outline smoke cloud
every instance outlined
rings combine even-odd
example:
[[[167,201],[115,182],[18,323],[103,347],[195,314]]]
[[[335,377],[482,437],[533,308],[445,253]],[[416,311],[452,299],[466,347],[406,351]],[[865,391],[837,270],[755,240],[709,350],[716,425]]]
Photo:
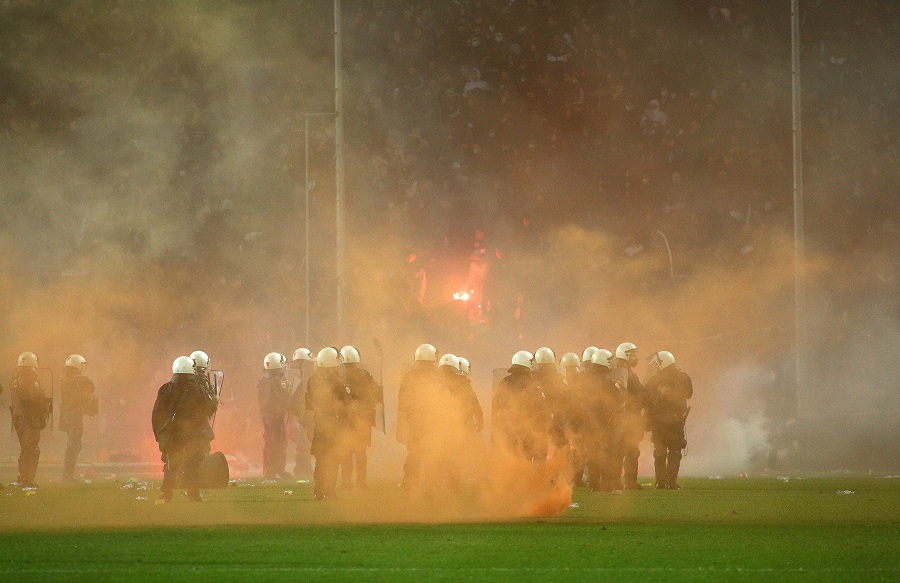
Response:
[[[262,445],[255,390],[265,353],[354,343],[370,371],[380,370],[370,338],[381,340],[389,427],[395,422],[396,389],[418,343],[427,341],[471,360],[476,391],[488,417],[493,375],[516,350],[548,345],[559,355],[593,345],[612,349],[623,340],[637,343],[643,356],[669,349],[695,382],[685,472],[703,474],[769,467],[772,448],[789,451],[793,419],[881,414],[896,431],[899,369],[889,350],[900,341],[897,306],[896,205],[884,207],[865,197],[890,186],[897,146],[872,149],[892,124],[863,125],[846,109],[834,125],[810,118],[808,142],[825,145],[810,154],[809,327],[809,393],[798,402],[793,380],[793,254],[789,194],[789,161],[767,153],[789,140],[786,44],[782,29],[739,32],[731,51],[672,68],[667,87],[621,77],[602,61],[617,50],[604,47],[584,75],[611,79],[592,99],[609,101],[609,112],[603,135],[613,142],[661,90],[695,98],[719,118],[728,118],[768,164],[769,182],[751,188],[727,177],[710,187],[667,171],[665,184],[636,167],[624,176],[605,172],[618,161],[566,148],[566,127],[533,114],[534,127],[506,128],[499,112],[531,109],[539,98],[504,87],[484,69],[495,89],[490,99],[463,101],[464,69],[429,44],[427,16],[406,16],[376,2],[348,12],[347,79],[349,209],[345,327],[339,336],[334,321],[334,129],[329,118],[310,118],[310,323],[305,322],[304,114],[333,110],[330,7],[294,2],[251,3],[82,1],[45,3],[22,0],[0,7],[0,384],[23,350],[38,352],[42,365],[58,371],[69,353],[83,353],[102,397],[99,423],[88,428],[86,455],[99,460],[125,455],[148,461],[157,458],[148,413],[175,357],[202,348],[226,374],[225,401],[217,421],[215,447],[238,457],[238,472],[257,468]],[[510,483],[502,471],[481,491],[485,504],[516,516],[556,512],[569,495],[553,468],[533,477],[541,486],[517,502],[500,495]],[[372,441],[373,478],[397,481],[405,451],[390,434]],[[640,26],[632,6],[584,13],[600,35]],[[737,62],[752,86],[692,86],[704,71],[730,70]],[[675,3],[661,3],[659,39],[711,35],[678,25]],[[498,172],[483,154],[501,151],[521,162],[521,172]],[[887,55],[864,70],[867,77],[888,82],[898,73]],[[404,52],[377,45],[389,24],[402,22]],[[852,217],[830,217],[828,199],[857,200]],[[827,160],[855,169],[851,183],[833,182]],[[808,88],[814,104],[827,100],[830,76]],[[746,161],[727,158],[711,162],[723,176]],[[474,481],[507,462],[475,462]],[[831,44],[816,53],[809,44],[809,64],[830,61]],[[45,448],[51,461],[63,445],[55,434]],[[898,451],[889,448],[874,463],[895,464]],[[442,97],[414,107],[418,90]],[[459,290],[475,292],[469,303],[451,298]],[[455,127],[458,119],[473,119],[475,129]],[[856,239],[869,242],[859,247],[834,244]],[[873,114],[886,115],[895,94]],[[585,159],[599,176],[584,177]]]

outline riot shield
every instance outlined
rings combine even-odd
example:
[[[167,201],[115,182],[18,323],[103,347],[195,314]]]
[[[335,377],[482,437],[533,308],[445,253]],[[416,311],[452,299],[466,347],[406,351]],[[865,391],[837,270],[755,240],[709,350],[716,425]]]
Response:
[[[211,379],[211,383],[219,404],[223,402],[222,396],[222,392],[224,385],[224,381],[225,375],[224,371],[218,370],[210,370]],[[211,427],[214,427],[218,410],[218,406],[210,421],[211,423]]]

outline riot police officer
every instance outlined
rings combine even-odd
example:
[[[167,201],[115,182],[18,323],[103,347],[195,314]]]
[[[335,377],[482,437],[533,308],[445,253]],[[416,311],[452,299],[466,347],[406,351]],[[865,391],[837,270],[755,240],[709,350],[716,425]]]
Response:
[[[685,435],[685,422],[690,409],[686,403],[693,395],[692,381],[688,375],[678,368],[673,355],[667,351],[660,351],[653,356],[651,362],[656,371],[646,384],[649,401],[648,411],[651,433],[651,439],[654,446],[654,460],[656,484],[656,489],[680,489],[677,480],[683,450],[687,445]]]
[[[483,410],[475,392],[471,380],[471,366],[469,360],[463,357],[457,357],[459,364],[459,401],[464,412],[464,423],[471,433],[477,434],[481,432],[483,428]]]
[[[38,361],[37,355],[32,352],[24,352],[19,356],[11,385],[11,408],[13,425],[21,448],[18,460],[18,484],[28,487],[36,487],[35,480],[40,454],[40,431],[46,427],[49,415],[48,399],[38,379],[37,373]]]
[[[581,363],[576,353],[568,352],[563,355],[560,360],[560,365],[562,369],[564,390],[569,406],[569,416],[567,432],[567,441],[569,445],[569,455],[573,470],[573,486],[582,487],[586,485],[584,481],[584,472],[586,468],[586,462],[585,443],[584,439],[586,422],[584,404],[585,394],[584,396],[585,385],[583,376],[581,372]]]
[[[471,437],[480,430],[483,423],[483,412],[470,382],[461,374],[459,358],[452,354],[443,354],[438,362],[437,383],[427,395],[424,415],[427,420],[427,429],[423,436],[424,466],[428,494],[456,493],[460,490],[462,461],[470,444]]]
[[[200,465],[214,436],[208,420],[216,410],[217,398],[200,388],[195,371],[193,358],[181,356],[173,361],[171,381],[161,386],[154,404],[152,417],[154,433],[164,462],[164,476],[161,488],[163,501],[171,501],[176,483],[180,482],[187,491],[190,499],[194,501],[202,501],[200,490]]]
[[[427,428],[427,423],[424,417],[425,396],[433,390],[437,383],[437,350],[433,345],[425,343],[416,347],[414,366],[404,375],[399,388],[398,399],[397,440],[406,445],[407,453],[403,469],[404,473],[401,489],[408,493],[416,489],[421,483],[423,457],[422,440]]]
[[[622,491],[622,461],[623,457],[622,442],[622,419],[625,400],[624,383],[617,381],[611,373],[613,354],[606,349],[600,349],[592,355],[592,367],[585,377],[586,390],[585,394],[586,426],[585,430],[588,454],[589,485],[593,491]]]
[[[637,482],[638,465],[640,453],[640,443],[646,430],[642,412],[647,405],[646,392],[637,375],[633,370],[638,361],[638,347],[631,342],[623,342],[616,349],[615,367],[621,371],[625,380],[625,396],[624,413],[622,421],[623,449],[624,454],[623,465],[623,474],[624,488],[630,490],[641,490],[642,486]]]
[[[555,354],[551,348],[541,347],[534,352],[534,377],[546,399],[551,419],[551,437],[553,446],[558,449],[568,449],[569,443],[568,439],[571,427],[571,420],[573,403],[562,376],[557,369]]]
[[[198,350],[191,353],[189,357],[194,363],[194,368],[197,379],[198,386],[200,390],[209,395],[218,399],[215,388],[214,388],[209,375],[210,359],[208,355],[203,351]],[[206,453],[210,453],[211,449],[208,449]],[[212,422],[211,417],[208,421]]]
[[[294,388],[291,400],[291,419],[289,423],[288,439],[295,443],[295,454],[293,473],[295,478],[307,477],[312,478],[312,463],[310,451],[310,443],[306,433],[305,402],[306,384],[315,367],[315,357],[308,348],[302,347],[294,351],[290,365],[295,377]]]
[[[287,456],[287,420],[291,404],[291,387],[285,372],[286,359],[283,354],[271,352],[264,359],[264,375],[258,384],[258,400],[263,426],[263,479],[288,479],[292,477],[285,469]]]
[[[95,384],[82,373],[87,360],[82,355],[74,354],[66,359],[62,379],[60,384],[62,401],[60,408],[59,429],[67,434],[67,446],[65,452],[62,476],[62,481],[75,481],[75,471],[78,455],[82,448],[82,437],[84,428],[83,419],[84,415],[96,416],[98,412],[98,405]]]
[[[492,402],[492,439],[501,448],[511,455],[537,463],[545,462],[548,452],[551,417],[547,401],[532,373],[533,356],[529,351],[517,351],[513,356],[507,376],[500,381],[494,394]]]
[[[371,446],[372,428],[375,427],[377,406],[383,403],[383,389],[374,379],[370,373],[360,366],[360,353],[355,347],[349,345],[343,347],[340,352],[344,377],[351,393],[348,451],[341,463],[342,488],[351,489],[353,485],[351,480],[354,468],[356,469],[356,488],[367,489],[367,449]]]
[[[325,501],[335,497],[339,467],[341,461],[346,454],[350,427],[350,406],[352,395],[341,376],[340,369],[341,360],[339,351],[331,346],[318,351],[317,360],[318,368],[309,380],[305,397],[308,422],[307,429],[311,438],[311,453],[316,459],[314,474],[314,498],[319,501]]]

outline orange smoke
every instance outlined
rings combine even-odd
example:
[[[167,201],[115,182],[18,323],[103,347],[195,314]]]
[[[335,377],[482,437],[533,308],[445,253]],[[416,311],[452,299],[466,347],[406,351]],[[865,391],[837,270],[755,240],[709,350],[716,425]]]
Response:
[[[558,455],[545,462],[533,463],[519,457],[514,457],[502,451],[494,451],[491,456],[490,480],[489,485],[480,492],[480,502],[490,515],[509,517],[545,517],[560,514],[571,504],[573,488],[570,478],[572,474],[571,464],[565,455]]]

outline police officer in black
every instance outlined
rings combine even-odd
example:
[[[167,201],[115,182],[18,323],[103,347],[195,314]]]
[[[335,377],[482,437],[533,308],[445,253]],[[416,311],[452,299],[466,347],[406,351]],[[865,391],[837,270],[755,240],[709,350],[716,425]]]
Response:
[[[265,375],[258,383],[258,400],[263,426],[263,478],[268,479],[288,479],[292,477],[286,470],[287,452],[287,428],[288,416],[291,410],[292,393],[290,383],[285,372],[286,358],[283,354],[272,352],[267,355],[264,360]]]
[[[67,358],[60,385],[62,401],[60,408],[59,429],[67,434],[67,446],[65,452],[62,477],[62,481],[75,481],[75,471],[78,455],[82,448],[82,439],[84,427],[83,419],[84,415],[96,416],[98,412],[98,404],[95,385],[92,381],[82,374],[86,361],[84,357],[76,353]]]
[[[585,413],[585,376],[581,371],[581,363],[577,354],[570,352],[564,354],[560,360],[560,367],[562,371],[564,391],[569,408],[569,415],[567,431],[567,440],[569,447],[569,455],[573,471],[572,482],[575,487],[585,487],[584,476],[587,461],[586,454],[585,436],[587,419]]]
[[[623,490],[622,477],[623,443],[622,423],[625,400],[624,382],[616,380],[611,373],[613,353],[604,349],[599,349],[591,354],[592,366],[584,376],[585,388],[585,407],[586,417],[585,432],[588,452],[589,484],[592,490],[607,492]]]
[[[24,352],[19,357],[11,385],[11,409],[14,427],[22,450],[18,459],[18,484],[28,487],[36,487],[35,480],[40,454],[39,444],[41,430],[46,427],[49,415],[48,399],[37,377],[38,358],[33,352]]]
[[[438,383],[437,370],[437,350],[433,345],[426,343],[416,347],[414,366],[404,376],[399,387],[398,400],[397,441],[406,445],[407,455],[403,469],[404,473],[401,488],[404,493],[410,493],[420,487],[423,469],[423,440],[428,428],[426,413],[427,395],[434,391]]]
[[[341,473],[342,487],[349,490],[353,485],[351,479],[355,465],[356,471],[356,488],[367,489],[367,449],[371,446],[372,429],[376,423],[377,404],[383,404],[383,389],[374,379],[370,373],[360,366],[360,355],[356,348],[348,345],[343,347],[340,352],[344,377],[352,395],[350,411],[350,420],[348,451],[341,463]]]
[[[469,450],[472,436],[480,430],[483,424],[483,412],[469,380],[461,374],[460,359],[452,354],[445,354],[440,357],[437,373],[437,384],[425,394],[424,411],[427,424],[422,434],[426,493],[431,496],[459,493],[462,485],[462,462]]]
[[[546,399],[551,417],[551,437],[553,445],[557,448],[563,448],[568,446],[568,431],[571,414],[569,396],[563,377],[557,369],[555,354],[549,347],[539,347],[534,354],[535,369],[533,375]]]
[[[202,389],[198,384],[193,361],[190,357],[182,356],[173,361],[173,379],[160,387],[153,410],[152,418],[154,433],[165,463],[161,500],[171,501],[175,487],[178,483],[187,490],[189,498],[193,501],[201,501],[199,468],[214,436],[207,419],[216,411],[217,399]]]
[[[536,463],[542,463],[546,461],[550,439],[550,433],[552,418],[546,399],[532,373],[533,355],[526,351],[518,351],[513,356],[508,376],[504,377],[497,386],[492,401],[492,440],[505,451],[514,456]]]
[[[656,488],[678,490],[677,480],[683,450],[687,445],[685,434],[685,422],[690,409],[686,401],[692,397],[693,391],[691,378],[676,366],[674,357],[670,352],[660,351],[653,356],[651,363],[658,370],[646,383],[650,403],[648,410],[654,453]]]
[[[318,368],[308,381],[305,399],[308,421],[307,428],[311,443],[311,453],[316,459],[314,474],[314,498],[319,501],[325,501],[335,497],[339,467],[341,462],[347,454],[351,428],[350,423],[351,391],[342,378],[340,370],[341,359],[338,350],[332,347],[325,347],[317,354],[317,362]]]
[[[624,488],[628,490],[641,490],[642,486],[637,481],[640,447],[646,428],[643,412],[647,405],[647,395],[644,387],[633,369],[637,364],[637,348],[633,343],[625,342],[617,347],[615,355],[615,367],[623,374],[625,387],[625,399],[622,420],[623,474]]]

